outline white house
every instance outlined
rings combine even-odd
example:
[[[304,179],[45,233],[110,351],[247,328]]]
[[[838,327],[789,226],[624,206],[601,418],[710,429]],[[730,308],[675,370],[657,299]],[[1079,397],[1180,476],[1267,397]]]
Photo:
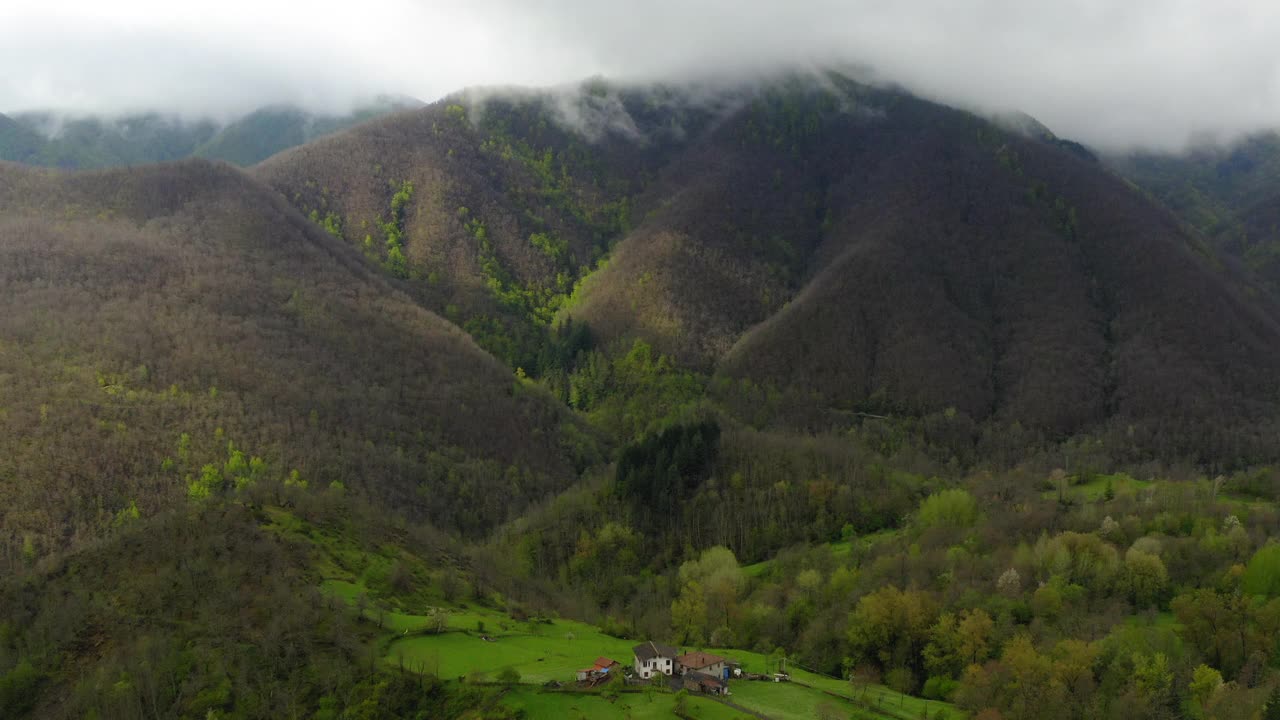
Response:
[[[651,641],[634,647],[635,669],[638,676],[644,679],[648,679],[658,674],[669,676],[675,674],[675,659],[679,652],[676,648]]]

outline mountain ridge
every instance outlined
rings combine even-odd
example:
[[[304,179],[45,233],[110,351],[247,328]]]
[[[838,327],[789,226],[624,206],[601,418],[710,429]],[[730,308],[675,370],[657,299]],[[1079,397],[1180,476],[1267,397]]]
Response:
[[[224,160],[243,166],[252,165],[280,151],[384,114],[421,106],[421,102],[404,96],[383,96],[346,114],[316,113],[288,104],[268,105],[224,122],[157,112],[145,112],[119,115],[69,114],[53,111],[31,111],[0,116],[0,160],[68,169],[93,169],[171,161],[193,156]]]

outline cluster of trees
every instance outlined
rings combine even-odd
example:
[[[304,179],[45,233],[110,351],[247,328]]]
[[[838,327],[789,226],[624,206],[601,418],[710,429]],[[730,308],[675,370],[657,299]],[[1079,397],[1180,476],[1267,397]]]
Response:
[[[409,276],[409,268],[404,252],[405,214],[414,189],[413,184],[407,181],[392,185],[395,191],[391,198],[390,209],[390,217],[379,225],[385,237],[384,243],[385,253],[384,267],[394,276],[403,278]]]
[[[676,425],[624,450],[608,495],[577,490],[496,542],[514,547],[517,560],[507,571],[555,576],[587,603],[565,606],[629,635],[660,637],[686,645],[783,653],[805,667],[852,679],[855,694],[873,682],[955,703],[982,718],[1256,717],[1280,683],[1272,668],[1280,659],[1274,638],[1280,627],[1280,549],[1266,542],[1280,527],[1280,515],[1272,501],[1243,501],[1234,489],[1268,487],[1257,471],[1220,479],[1142,483],[1128,476],[1069,476],[1059,470],[1038,483],[1017,471],[969,473],[960,487],[901,472],[889,483],[865,454],[838,475],[832,465],[787,465],[805,456],[794,439],[786,453],[777,435],[723,431],[710,461],[680,476],[689,481],[673,511],[678,519],[661,527],[645,526],[624,501],[632,492],[666,486],[653,480],[682,453],[698,446],[699,425]],[[801,495],[791,495],[783,478],[824,476],[836,478],[829,495],[812,479]],[[759,487],[738,469],[752,456],[771,463]],[[854,504],[841,504],[839,490],[867,478]],[[865,512],[873,498],[887,504],[882,516]],[[762,539],[758,528],[771,526],[775,534]],[[705,534],[690,529],[719,522]],[[810,458],[822,457],[810,439]],[[829,448],[825,463],[840,456]],[[790,512],[795,524],[778,522]]]
[[[720,427],[712,421],[693,425],[676,425],[623,449],[616,463],[615,489],[634,509],[639,527],[648,530],[668,530],[683,517],[681,506],[709,474],[719,449]]]

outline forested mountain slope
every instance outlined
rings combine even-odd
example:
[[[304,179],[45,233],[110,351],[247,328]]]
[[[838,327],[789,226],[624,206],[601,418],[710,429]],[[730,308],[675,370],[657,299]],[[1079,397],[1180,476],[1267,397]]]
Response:
[[[1249,461],[1276,453],[1265,427],[1277,414],[1280,335],[1274,302],[1241,290],[1248,287],[1201,239],[1068,142],[1010,132],[969,114],[825,73],[713,93],[625,90],[598,83],[559,93],[464,95],[414,113],[387,118],[276,157],[254,170],[301,208],[410,284],[421,301],[452,318],[508,363],[567,388],[577,367],[557,347],[552,318],[586,323],[597,346],[622,352],[638,337],[686,367],[804,394],[811,405],[845,411],[916,415],[955,411],[974,422],[1018,423],[1047,438],[1114,430],[1119,444],[1151,452]]]
[[[1189,436],[1200,423],[1247,424],[1276,416],[1275,353],[1280,341],[1273,303],[1248,298],[1198,238],[1181,231],[1173,218],[1088,161],[1047,144],[998,135],[971,117],[905,100],[888,113],[896,122],[869,125],[832,170],[831,227],[810,264],[811,281],[787,308],[744,339],[722,365],[727,372],[818,389],[827,399],[848,408],[921,413],[952,407],[975,418],[1022,422],[1058,434],[1078,433],[1113,417],[1138,425],[1141,433],[1173,433],[1164,441],[1147,435],[1139,443],[1166,443],[1161,452],[1177,452],[1177,445],[1203,447],[1210,454],[1250,452],[1227,437]]]
[[[413,303],[353,252],[310,223],[269,190],[228,166],[199,160],[140,169],[68,175],[4,164],[0,169],[0,421],[4,429],[0,468],[4,560],[12,564],[90,538],[136,506],[144,516],[191,496],[229,491],[267,477],[339,487],[463,533],[479,533],[574,479],[574,453],[592,453],[592,440],[564,441],[560,432],[569,415],[543,393],[524,387],[457,328]]]

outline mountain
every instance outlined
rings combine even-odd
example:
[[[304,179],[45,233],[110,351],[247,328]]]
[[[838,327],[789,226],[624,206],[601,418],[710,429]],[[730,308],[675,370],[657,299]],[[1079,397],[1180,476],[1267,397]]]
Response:
[[[346,115],[314,114],[294,107],[282,106],[263,108],[250,113],[223,128],[214,136],[197,147],[193,152],[195,156],[224,160],[243,166],[253,165],[281,151],[310,141],[382,115],[421,106],[420,102],[407,98],[381,98],[375,103],[361,107]]]
[[[859,130],[838,119],[817,145],[828,160],[830,228],[810,257],[807,282],[783,310],[743,337],[720,366],[725,373],[820,389],[823,398],[846,409],[920,414],[953,408],[974,418],[1018,422],[1055,434],[1074,434],[1114,418],[1143,432],[1197,420],[1240,418],[1246,423],[1275,416],[1274,355],[1278,338],[1273,304],[1246,299],[1231,274],[1218,269],[1212,256],[1166,214],[1093,164],[1052,145],[992,134],[971,116],[902,99],[884,112],[893,122],[868,124]],[[1171,430],[1185,440],[1190,427]]]
[[[1,525],[9,547],[25,547],[35,557],[92,540],[125,513],[155,513],[209,493],[271,477],[349,493],[461,534],[481,534],[573,481],[594,441],[586,434],[564,435],[574,420],[545,394],[523,386],[452,324],[421,308],[347,248],[310,223],[267,188],[227,165],[196,160],[124,170],[69,174],[0,164],[0,329]]]
[[[666,88],[629,90],[596,83],[560,93],[460,96],[413,113],[389,117],[277,156],[253,172],[410,285],[422,302],[455,320],[497,355],[531,373],[557,376],[561,369],[540,362],[535,336],[566,317],[587,325],[598,347],[626,350],[639,338],[688,369],[800,395],[812,406],[840,412],[920,416],[957,413],[968,422],[1022,427],[1041,439],[1110,432],[1117,452],[1173,453],[1194,458],[1259,458],[1275,452],[1264,431],[1277,416],[1276,358],[1280,345],[1275,302],[1250,296],[1248,282],[1165,210],[1118,180],[1082,148],[1043,133],[1013,132],[969,114],[831,74],[793,78],[718,95]],[[403,234],[382,232],[391,217],[403,218]]]
[[[388,96],[343,115],[313,113],[289,106],[263,108],[225,124],[156,113],[131,114],[118,117],[68,116],[52,112],[25,112],[0,120],[0,159],[35,165],[73,169],[92,169],[162,162],[197,156],[249,165],[285,149],[386,113],[420,105],[416,100]]]
[[[189,121],[157,113],[136,114],[113,118],[90,116],[66,117],[50,112],[28,112],[15,115],[14,120],[20,124],[37,143],[24,157],[7,151],[0,155],[0,160],[10,160],[35,165],[66,168],[97,168],[168,161],[187,157],[193,149],[216,134],[218,128],[212,121]]]
[[[828,72],[733,85],[619,86],[600,79],[551,90],[474,90],[318,137],[244,169],[204,157],[111,170],[63,171],[0,162],[0,716],[50,718],[465,718],[670,716],[1036,718],[1258,716],[1279,696],[1280,554],[1272,544],[1279,502],[1280,309],[1251,268],[1086,151],[1022,115],[991,120]],[[802,683],[731,681],[735,708],[658,687],[574,688],[575,670],[646,640],[723,653],[765,679],[784,665]],[[248,119],[214,150],[245,160],[311,135],[306,116],[275,108]],[[1280,219],[1264,191],[1232,223],[1264,233]],[[41,152],[24,124],[0,120],[6,146]]]

